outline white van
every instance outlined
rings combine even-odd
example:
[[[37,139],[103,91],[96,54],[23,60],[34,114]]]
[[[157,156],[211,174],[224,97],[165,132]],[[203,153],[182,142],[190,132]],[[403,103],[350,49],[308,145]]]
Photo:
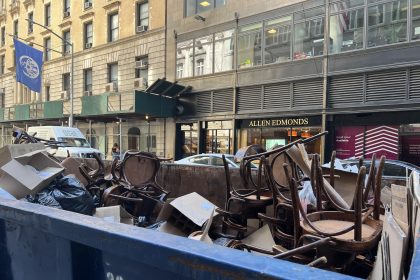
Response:
[[[34,127],[29,127],[27,133],[38,138],[49,140],[59,141],[65,143],[59,145],[58,149],[51,149],[49,152],[57,157],[67,157],[69,152],[71,157],[92,158],[94,153],[98,154],[103,160],[105,157],[99,150],[92,148],[86,138],[78,128],[57,126],[32,126]]]

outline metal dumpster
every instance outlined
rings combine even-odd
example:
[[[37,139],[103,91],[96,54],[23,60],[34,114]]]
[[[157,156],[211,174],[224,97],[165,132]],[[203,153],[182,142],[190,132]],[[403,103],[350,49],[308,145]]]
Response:
[[[146,229],[120,224],[107,222],[97,218],[19,201],[0,200],[0,279],[4,280],[13,279],[17,280],[24,279],[113,279],[117,280],[138,279],[326,279],[350,279],[350,277],[303,266],[284,261],[276,260],[214,245],[208,245],[204,243]]]

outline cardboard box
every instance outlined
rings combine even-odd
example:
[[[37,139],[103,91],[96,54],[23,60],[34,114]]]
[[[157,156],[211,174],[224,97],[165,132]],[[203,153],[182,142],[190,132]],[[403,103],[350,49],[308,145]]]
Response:
[[[187,236],[193,232],[201,229],[205,222],[208,220],[216,206],[206,199],[195,192],[179,197],[164,205],[156,221],[167,221],[166,226],[158,228],[161,231],[178,235]]]
[[[45,150],[45,146],[41,143],[38,143],[34,144],[14,144],[5,146],[1,148],[0,149],[0,167],[7,163],[8,162],[15,157],[23,155],[28,153],[31,152],[39,150]]]
[[[65,169],[59,164],[50,158],[43,151],[37,150],[22,155],[16,156],[12,153],[8,154],[12,157],[8,162],[1,166],[0,170],[2,171],[0,175],[0,186],[5,190],[18,199],[22,198],[29,194],[35,194],[43,189],[59,175]]]
[[[128,213],[125,209],[118,205],[116,206],[102,207],[96,208],[96,210],[93,216],[96,217],[101,218],[107,221],[114,222],[122,223],[126,224],[133,225],[133,216]]]

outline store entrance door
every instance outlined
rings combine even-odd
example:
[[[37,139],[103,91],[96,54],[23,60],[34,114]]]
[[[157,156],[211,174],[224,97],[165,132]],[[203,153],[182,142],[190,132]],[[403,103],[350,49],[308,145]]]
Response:
[[[230,121],[217,121],[213,122],[207,122],[205,153],[212,153],[233,154],[233,149],[232,141],[233,135],[232,126]]]

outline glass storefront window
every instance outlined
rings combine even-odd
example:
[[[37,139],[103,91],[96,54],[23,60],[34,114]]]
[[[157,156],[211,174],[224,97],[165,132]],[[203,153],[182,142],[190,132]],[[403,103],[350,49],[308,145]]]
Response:
[[[228,30],[228,31],[217,33],[215,35],[215,44],[214,49],[215,47],[214,66],[214,72],[228,71],[233,69],[234,53],[234,40],[233,36],[234,34],[234,30]]]
[[[412,0],[412,38],[413,40],[420,39],[420,0]]]
[[[331,5],[330,30],[330,49],[331,53],[339,53],[345,51],[359,49],[363,48],[364,17],[364,8],[357,9],[351,10],[343,10],[344,2],[340,2]]]
[[[177,44],[177,78],[181,78],[192,77],[193,75],[193,40],[187,40],[189,41],[182,42]]]
[[[370,47],[378,46],[406,41],[407,25],[407,1],[391,1],[393,2],[384,3],[368,7],[368,39],[367,46]]]
[[[198,124],[196,123],[193,123],[189,124],[183,124],[181,125],[181,129],[183,140],[182,153],[183,151],[183,157],[187,157],[198,153]]]
[[[272,20],[266,22],[265,29],[265,40],[264,59],[264,63],[267,64],[286,61],[290,60],[291,44],[291,16],[288,16],[277,19]]]
[[[255,144],[259,144],[267,150],[269,150],[277,146],[285,145],[296,140],[303,138],[308,138],[321,132],[321,128],[317,127],[271,127],[267,128],[242,128],[240,131],[238,148],[248,147],[247,146]],[[320,153],[320,140],[307,144],[309,153]]]
[[[213,121],[206,123],[206,153],[214,153],[233,154],[233,148],[232,141],[233,137],[232,126],[232,121]]]
[[[262,22],[242,27],[239,28],[238,41],[238,52],[237,56],[238,64],[238,68],[242,68],[261,65],[262,64],[261,53]]]
[[[295,60],[303,59],[321,55],[323,54],[324,36],[324,17],[320,17],[318,18],[310,19],[306,21],[295,24],[294,37],[294,53],[293,55]]]
[[[195,40],[195,51],[194,55],[195,61],[195,76],[210,74],[213,72],[213,35],[209,35]]]

